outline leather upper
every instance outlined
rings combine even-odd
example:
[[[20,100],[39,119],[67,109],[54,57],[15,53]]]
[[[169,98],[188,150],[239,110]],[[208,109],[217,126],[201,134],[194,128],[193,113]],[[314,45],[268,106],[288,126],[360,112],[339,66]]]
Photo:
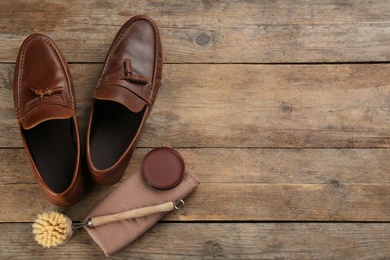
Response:
[[[107,59],[96,87],[94,94],[94,98],[104,100],[109,100],[118,102],[125,106],[133,112],[140,112],[146,105],[152,106],[156,96],[157,90],[153,88],[158,88],[161,80],[161,51],[157,51],[157,47],[161,49],[159,36],[155,24],[150,18],[143,16],[136,16],[128,21],[122,28],[114,40],[110,50],[107,55]]]
[[[44,121],[52,119],[64,119],[69,118],[76,114],[74,100],[69,76],[60,53],[56,52],[56,46],[43,35],[39,34],[35,34],[28,37],[24,42],[19,54],[19,61],[17,65],[14,82],[14,101],[17,118],[20,125],[25,129],[29,129]]]

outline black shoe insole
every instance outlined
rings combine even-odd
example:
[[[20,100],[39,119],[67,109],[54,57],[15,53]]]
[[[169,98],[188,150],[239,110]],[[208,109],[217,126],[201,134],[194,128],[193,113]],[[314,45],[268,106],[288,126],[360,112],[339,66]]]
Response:
[[[60,193],[66,190],[69,186],[72,180],[75,171],[75,167],[77,156],[74,137],[74,128],[73,119],[57,119],[53,120],[49,120],[41,123],[29,130],[23,130],[29,149],[38,170],[46,185],[55,192]]]
[[[114,165],[129,146],[133,140],[140,126],[145,112],[145,108],[137,113],[132,112],[124,106],[116,102],[100,100],[96,100],[94,110],[94,114],[92,119],[90,139],[90,154],[92,162],[97,169],[104,170]]]

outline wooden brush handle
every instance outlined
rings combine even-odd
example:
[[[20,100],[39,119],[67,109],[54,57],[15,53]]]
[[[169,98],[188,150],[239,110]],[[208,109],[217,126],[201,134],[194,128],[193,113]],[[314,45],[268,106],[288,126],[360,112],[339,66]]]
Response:
[[[119,213],[109,215],[101,216],[94,217],[90,219],[94,227],[113,222],[117,221],[124,220],[141,217],[146,216],[157,213],[163,212],[167,212],[173,210],[175,206],[173,202],[169,202],[158,205],[145,207],[131,210]]]

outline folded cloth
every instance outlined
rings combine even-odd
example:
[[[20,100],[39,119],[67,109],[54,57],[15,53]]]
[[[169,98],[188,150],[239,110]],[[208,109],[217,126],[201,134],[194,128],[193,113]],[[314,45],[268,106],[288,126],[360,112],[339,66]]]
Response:
[[[147,184],[142,175],[141,170],[132,175],[121,184],[95,207],[84,219],[84,221],[91,217],[112,214],[138,208],[156,205],[185,198],[196,189],[200,182],[186,171],[182,181],[174,188],[167,190],[159,190],[152,187]],[[121,221],[114,222],[92,228],[85,227],[86,230],[93,239],[101,248],[107,257],[119,251],[131,243],[153,226],[163,217],[169,212],[163,212],[143,217]]]

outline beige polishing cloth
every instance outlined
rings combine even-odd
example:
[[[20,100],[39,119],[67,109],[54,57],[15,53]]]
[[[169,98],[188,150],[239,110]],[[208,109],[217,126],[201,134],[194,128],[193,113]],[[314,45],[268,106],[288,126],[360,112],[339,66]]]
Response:
[[[91,217],[112,214],[143,207],[155,205],[186,198],[192,192],[196,189],[199,183],[196,179],[187,172],[180,184],[173,188],[168,190],[160,190],[150,187],[144,180],[140,170],[127,179],[121,184],[102,201],[85,217],[84,221]],[[115,222],[92,228],[85,227],[86,230],[93,239],[101,248],[107,257],[119,251],[131,243],[153,226],[156,222],[167,214],[167,212],[163,212],[139,218]]]

